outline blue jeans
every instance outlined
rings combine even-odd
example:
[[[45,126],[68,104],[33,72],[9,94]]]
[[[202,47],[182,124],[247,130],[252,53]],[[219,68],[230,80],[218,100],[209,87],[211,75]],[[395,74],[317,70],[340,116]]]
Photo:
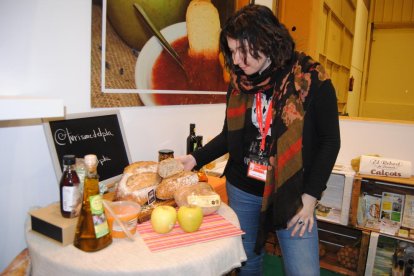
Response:
[[[262,202],[262,197],[256,196],[245,192],[232,185],[227,181],[226,186],[229,203],[229,206],[234,210],[238,217],[241,228],[245,233],[242,237],[243,245],[247,256],[247,260],[244,265],[240,268],[240,276],[250,275],[263,275],[263,262],[264,250],[259,256],[254,251],[259,224],[259,219]],[[301,275],[319,275],[320,271],[319,260],[318,235],[316,222],[311,232],[305,232],[304,237],[290,237],[291,230],[284,229],[276,231],[282,251],[285,271],[286,275],[292,276]]]

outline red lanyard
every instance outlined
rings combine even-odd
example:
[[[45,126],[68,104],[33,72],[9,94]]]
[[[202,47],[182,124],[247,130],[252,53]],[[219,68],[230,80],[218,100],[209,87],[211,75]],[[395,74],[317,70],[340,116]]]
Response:
[[[261,142],[260,147],[261,152],[263,152],[265,148],[265,140],[270,127],[271,122],[272,118],[272,100],[270,100],[270,101],[265,122],[265,126],[263,128],[263,113],[261,99],[261,93],[257,93],[256,96],[256,107],[257,121],[259,126],[259,130],[261,134],[262,138]]]

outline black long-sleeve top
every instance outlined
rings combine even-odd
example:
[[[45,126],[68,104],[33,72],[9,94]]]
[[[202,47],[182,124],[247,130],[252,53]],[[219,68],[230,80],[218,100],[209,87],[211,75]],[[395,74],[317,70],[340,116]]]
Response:
[[[330,79],[324,81],[319,87],[318,91],[313,91],[314,95],[305,115],[303,132],[302,149],[304,177],[303,193],[306,193],[320,200],[323,191],[326,189],[326,184],[336,160],[340,147],[340,135],[337,102],[335,91]],[[240,189],[249,193],[262,196],[264,186],[263,182],[247,177],[247,167],[242,160],[244,155],[244,145],[228,146],[234,142],[229,139],[227,128],[227,118],[225,118],[222,131],[213,139],[202,148],[192,153],[196,160],[198,168],[221,156],[229,151],[229,160],[224,173],[228,181]],[[246,111],[246,117],[245,124],[251,124],[251,109]],[[228,97],[231,90],[229,88]]]

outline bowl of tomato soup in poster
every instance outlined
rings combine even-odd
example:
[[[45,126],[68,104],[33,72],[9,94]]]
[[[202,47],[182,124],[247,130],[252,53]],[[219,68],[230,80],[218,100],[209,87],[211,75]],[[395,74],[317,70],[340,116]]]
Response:
[[[144,105],[167,105],[188,104],[221,103],[225,103],[225,92],[227,89],[228,83],[224,80],[222,67],[217,56],[217,60],[207,59],[200,57],[189,57],[188,52],[189,45],[187,35],[186,22],[181,22],[168,26],[160,31],[168,42],[169,42],[179,55],[186,70],[186,74],[169,54],[163,48],[157,38],[153,36],[143,47],[138,57],[135,68],[135,82],[137,87],[140,91],[140,97]]]

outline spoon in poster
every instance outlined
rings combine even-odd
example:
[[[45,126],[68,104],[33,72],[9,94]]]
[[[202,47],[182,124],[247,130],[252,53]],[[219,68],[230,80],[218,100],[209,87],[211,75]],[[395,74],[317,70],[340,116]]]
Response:
[[[134,241],[134,237],[131,233],[126,227],[123,221],[120,220],[120,219],[113,210],[110,206],[106,200],[104,200],[102,201],[104,206],[108,211],[114,218],[114,219],[121,228],[128,238],[132,241]]]
[[[178,54],[173,48],[170,44],[161,33],[155,26],[147,15],[146,13],[138,3],[134,3],[134,6],[143,18],[145,22],[150,29],[154,35],[160,42],[161,44],[167,52],[169,54],[170,54],[184,72],[187,78],[188,78],[187,73],[180,58]]]

